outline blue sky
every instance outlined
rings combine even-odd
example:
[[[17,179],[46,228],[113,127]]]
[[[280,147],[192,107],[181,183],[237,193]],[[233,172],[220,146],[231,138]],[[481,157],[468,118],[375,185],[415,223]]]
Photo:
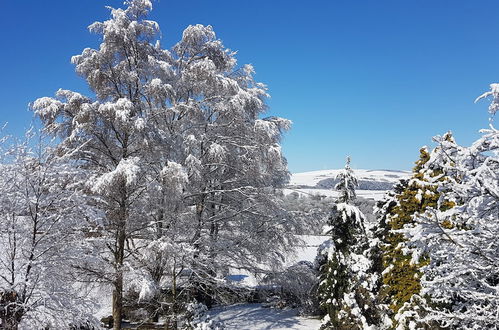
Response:
[[[343,167],[345,156],[351,154],[353,168],[390,169],[410,169],[417,158],[420,145],[431,145],[431,136],[452,130],[460,144],[469,144],[479,136],[478,130],[488,125],[487,102],[473,103],[474,99],[488,88],[489,83],[499,82],[499,44],[495,35],[499,30],[499,1],[379,0],[282,1],[256,0],[251,1],[217,0],[165,1],[155,1],[151,18],[161,25],[163,47],[169,47],[179,40],[183,29],[190,24],[211,24],[226,46],[237,51],[239,64],[252,63],[257,71],[256,79],[267,84],[272,97],[269,101],[270,113],[291,119],[295,124],[283,141],[283,149],[292,172]],[[105,5],[121,6],[122,0],[61,0],[31,1],[0,1],[0,122],[9,122],[8,131],[19,135],[32,119],[27,104],[42,96],[51,96],[60,88],[87,92],[84,81],[75,74],[69,59],[87,47],[98,47],[99,39],[85,28],[94,21],[107,19],[108,15]]]

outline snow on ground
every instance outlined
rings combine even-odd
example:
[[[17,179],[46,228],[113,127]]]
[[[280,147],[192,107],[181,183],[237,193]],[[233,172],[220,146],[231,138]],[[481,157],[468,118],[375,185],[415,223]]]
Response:
[[[223,322],[227,330],[282,330],[286,329],[297,330],[314,330],[319,329],[321,322],[318,318],[299,317],[295,309],[286,309],[282,310],[278,309],[262,307],[262,304],[241,304],[222,307],[216,307],[209,311],[210,317],[217,319]]]
[[[290,254],[286,257],[286,261],[285,266],[289,267],[301,261],[307,261],[314,262],[315,258],[317,255],[317,250],[320,245],[329,238],[329,236],[317,235],[298,235],[299,238],[303,240],[303,244],[297,246],[294,254]]]

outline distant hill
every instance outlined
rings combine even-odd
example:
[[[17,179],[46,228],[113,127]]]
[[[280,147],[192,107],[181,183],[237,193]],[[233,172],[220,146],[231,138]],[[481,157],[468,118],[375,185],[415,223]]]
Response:
[[[393,185],[401,179],[406,179],[410,177],[411,172],[394,170],[375,170],[353,169],[359,180],[358,195],[365,198],[374,199],[378,200],[383,196],[386,191],[392,189]],[[334,186],[337,182],[335,177],[342,170],[336,169],[331,170],[323,170],[299,173],[293,173],[286,190],[287,193],[295,192],[305,194],[332,196],[336,196],[337,193],[333,190]]]

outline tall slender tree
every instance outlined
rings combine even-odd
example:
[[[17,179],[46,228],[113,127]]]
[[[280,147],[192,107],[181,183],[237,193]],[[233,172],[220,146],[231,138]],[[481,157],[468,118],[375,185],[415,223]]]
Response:
[[[320,266],[319,285],[319,298],[321,306],[326,313],[321,329],[364,329],[369,327],[381,325],[384,321],[379,311],[374,293],[379,285],[379,278],[373,270],[374,264],[372,259],[374,250],[370,248],[369,236],[366,230],[366,222],[365,217],[359,209],[351,204],[355,198],[355,188],[357,181],[353,171],[350,167],[350,158],[347,158],[347,163],[344,170],[338,175],[339,181],[335,188],[340,192],[337,202],[333,206],[329,221],[331,239],[325,242],[319,250],[318,262]]]
[[[395,327],[400,322],[407,324],[415,322],[420,316],[418,311],[422,311],[419,304],[425,302],[421,297],[415,298],[414,304],[410,302],[412,297],[420,293],[421,288],[420,279],[423,274],[421,268],[429,262],[428,255],[423,255],[417,261],[412,258],[407,240],[400,231],[406,226],[414,223],[414,216],[425,212],[428,208],[437,207],[437,202],[442,196],[433,180],[443,180],[447,177],[441,168],[427,168],[426,166],[430,158],[431,152],[424,146],[420,151],[420,158],[416,161],[412,177],[408,180],[403,180],[396,185],[393,191],[388,194],[386,199],[378,203],[378,217],[380,222],[377,235],[381,241],[383,272],[383,286],[379,293],[379,299],[390,307]],[[452,203],[448,201],[440,206],[444,209],[451,207]],[[445,139],[452,141],[452,135],[448,132]],[[404,321],[398,314],[405,314]],[[404,306],[404,310],[399,310]]]
[[[113,286],[113,316],[115,329],[120,329],[123,312],[123,284],[127,258],[132,254],[134,247],[130,240],[137,236],[149,223],[142,206],[147,177],[147,159],[145,155],[150,149],[151,135],[159,133],[149,129],[155,113],[148,87],[153,75],[160,75],[165,71],[160,52],[152,42],[159,31],[156,23],[144,18],[152,7],[150,1],[126,1],[127,9],[111,9],[111,19],[89,25],[89,31],[102,35],[102,42],[98,50],[87,48],[81,54],[72,58],[78,74],[82,76],[95,94],[95,99],[67,90],[59,90],[54,98],[45,97],[34,101],[33,109],[43,122],[47,131],[62,139],[59,148],[72,151],[73,156],[87,172],[87,191],[95,197],[94,202],[103,212],[102,219],[94,219],[96,225],[102,225],[102,239],[93,241],[96,251],[107,249],[100,260],[82,263],[80,269],[97,280],[109,280]]]

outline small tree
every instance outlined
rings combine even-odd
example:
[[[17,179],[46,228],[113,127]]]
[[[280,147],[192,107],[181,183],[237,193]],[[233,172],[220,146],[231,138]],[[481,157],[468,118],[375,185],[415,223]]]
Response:
[[[14,144],[7,153],[4,161],[0,166],[2,174],[0,178],[0,318],[5,329],[17,329],[19,325],[31,328],[66,328],[91,323],[95,325],[96,321],[92,314],[93,304],[86,296],[85,288],[74,280],[72,266],[80,261],[81,256],[76,248],[81,227],[87,213],[83,197],[73,183],[80,174],[64,154],[57,153],[51,146],[50,141],[32,131],[28,131],[26,141]]]
[[[344,170],[340,171],[336,177],[339,182],[334,187],[339,193],[338,202],[345,203],[352,203],[356,199],[356,195],[355,190],[358,185],[358,180],[350,166],[351,159],[348,155],[346,164]]]

